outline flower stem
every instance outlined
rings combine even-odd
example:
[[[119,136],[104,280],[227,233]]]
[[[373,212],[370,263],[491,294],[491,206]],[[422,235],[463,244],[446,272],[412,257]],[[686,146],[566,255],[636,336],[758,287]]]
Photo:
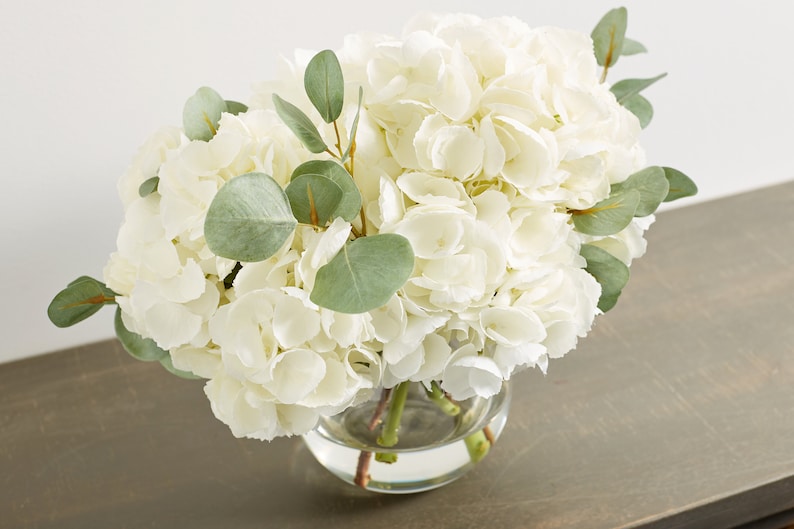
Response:
[[[398,432],[410,385],[410,381],[405,381],[396,386],[383,429],[377,440],[378,444],[385,447],[392,447],[398,443]]]
[[[426,391],[428,398],[441,409],[444,414],[451,416],[457,416],[460,412],[460,406],[446,395],[440,387],[437,382],[433,381],[430,389]]]
[[[372,453],[368,451],[361,451],[359,455],[358,463],[354,480],[355,485],[365,489],[370,481],[371,477],[369,473],[369,467]]]
[[[464,439],[470,458],[473,463],[478,463],[486,456],[490,449],[491,444],[484,430],[479,430]]]

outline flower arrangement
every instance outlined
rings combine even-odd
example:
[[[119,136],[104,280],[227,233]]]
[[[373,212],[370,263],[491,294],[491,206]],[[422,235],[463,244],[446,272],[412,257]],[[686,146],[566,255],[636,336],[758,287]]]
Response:
[[[122,344],[136,359],[158,361],[178,376],[207,378],[205,391],[215,415],[237,436],[264,439],[310,432],[321,416],[334,415],[387,389],[414,382],[456,400],[495,395],[516,372],[534,366],[546,371],[549,359],[564,356],[589,331],[597,315],[613,307],[629,277],[629,264],[646,250],[643,236],[661,202],[695,194],[695,184],[681,172],[665,167],[647,167],[638,139],[653,110],[640,92],[661,77],[606,83],[606,73],[619,57],[645,51],[641,44],[625,37],[626,9],[610,10],[590,36],[553,27],[532,28],[513,18],[482,19],[468,15],[423,15],[411,21],[401,38],[366,33],[348,36],[340,50],[298,55],[285,65],[280,81],[259,84],[248,106],[224,99],[211,88],[201,88],[185,103],[182,127],[164,127],[145,143],[118,185],[126,215],[102,282],[81,276],[55,297],[47,313],[57,326],[73,325],[108,304],[116,305],[115,331]]]

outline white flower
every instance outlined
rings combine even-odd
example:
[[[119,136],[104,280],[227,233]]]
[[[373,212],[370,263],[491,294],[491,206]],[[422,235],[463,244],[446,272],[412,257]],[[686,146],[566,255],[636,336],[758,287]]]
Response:
[[[503,379],[501,371],[495,361],[488,357],[478,354],[473,345],[468,344],[461,347],[452,354],[443,373],[442,389],[450,393],[454,399],[463,400],[476,396],[487,398],[497,394],[501,388]]]

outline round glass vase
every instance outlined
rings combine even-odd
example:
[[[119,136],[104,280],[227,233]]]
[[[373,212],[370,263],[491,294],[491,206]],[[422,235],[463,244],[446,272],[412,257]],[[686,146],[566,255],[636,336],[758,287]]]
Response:
[[[504,429],[509,409],[510,393],[508,384],[504,383],[500,393],[490,398],[475,397],[461,402],[452,402],[437,387],[430,393],[419,383],[405,383],[389,391],[389,399],[372,400],[333,416],[322,418],[316,428],[303,436],[304,442],[319,463],[340,479],[368,490],[386,493],[415,493],[440,487],[458,478],[470,470],[485,457]],[[394,402],[404,402],[395,424],[393,414]]]

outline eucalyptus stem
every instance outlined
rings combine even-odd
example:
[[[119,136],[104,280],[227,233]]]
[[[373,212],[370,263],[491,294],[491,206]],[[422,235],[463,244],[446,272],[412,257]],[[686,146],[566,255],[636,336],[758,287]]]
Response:
[[[443,413],[450,416],[457,416],[460,412],[460,406],[446,395],[437,382],[433,381],[430,389],[426,389],[426,393],[429,399],[440,408]]]
[[[392,447],[398,443],[398,431],[411,382],[406,381],[401,383],[395,388],[387,416],[380,435],[377,440],[378,444],[384,447]]]

